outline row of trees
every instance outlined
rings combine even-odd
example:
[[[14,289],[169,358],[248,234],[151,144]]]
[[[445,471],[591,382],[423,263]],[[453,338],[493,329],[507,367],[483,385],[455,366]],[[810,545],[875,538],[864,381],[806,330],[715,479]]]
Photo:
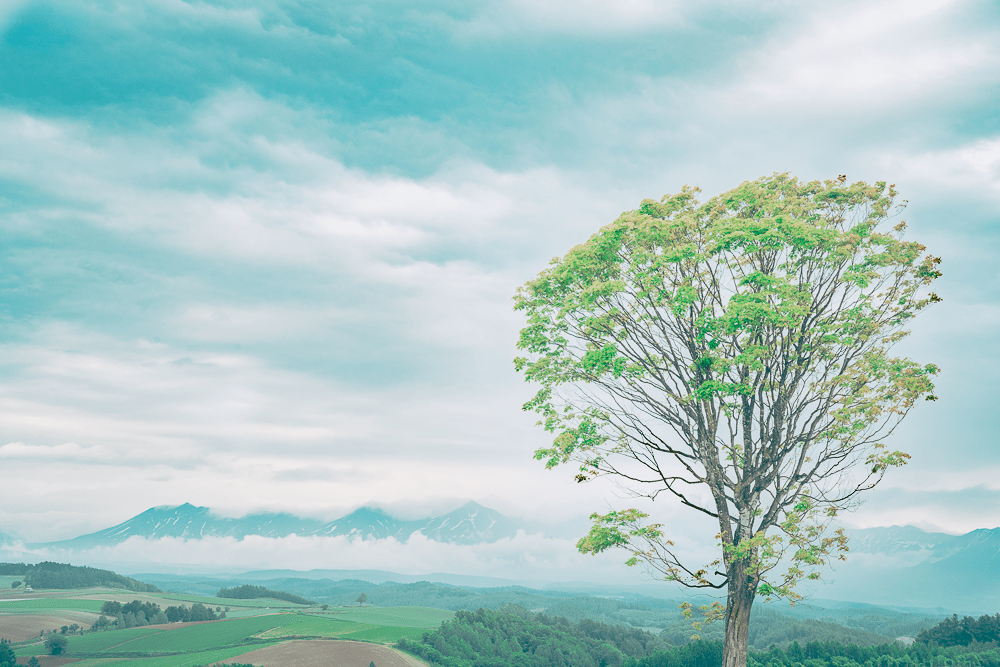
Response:
[[[216,620],[225,618],[225,611],[218,609],[214,611],[201,603],[196,603],[188,607],[182,605],[163,608],[154,603],[134,600],[124,604],[114,601],[105,602],[101,609],[101,615],[91,627],[91,631],[137,627],[177,622],[191,622]]]

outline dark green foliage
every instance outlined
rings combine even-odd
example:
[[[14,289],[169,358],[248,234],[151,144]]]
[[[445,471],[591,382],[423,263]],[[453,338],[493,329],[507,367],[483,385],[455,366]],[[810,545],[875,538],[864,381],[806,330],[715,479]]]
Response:
[[[458,612],[453,620],[443,623],[439,630],[425,633],[419,642],[402,640],[396,646],[435,665],[450,667],[718,667],[722,660],[722,642],[698,640],[679,647],[668,646],[649,633],[586,621],[574,624],[565,619],[530,613],[522,608],[510,606],[498,611]],[[945,646],[916,643],[908,647],[892,642],[871,646],[812,640],[804,643],[793,641],[784,648],[772,646],[767,650],[749,652],[748,667],[938,667],[942,665],[969,665],[973,667],[1000,667],[1000,650],[996,643],[973,642],[968,645]],[[967,620],[984,627],[998,620],[998,616]],[[961,627],[962,621],[953,618],[937,627]]]
[[[38,589],[71,588],[82,588],[102,586],[121,588],[138,592],[161,592],[158,587],[109,571],[83,566],[76,566],[51,562],[45,562],[35,565],[4,563],[0,564],[0,574],[23,576],[25,585]]]
[[[13,667],[16,663],[16,658],[13,649],[12,649],[9,641],[5,639],[0,639],[0,667]]]
[[[200,603],[195,603],[191,607],[175,606],[168,607],[164,610],[169,622],[191,622],[215,620],[219,618],[212,609]]]
[[[945,647],[952,646],[968,646],[974,644],[991,644],[995,646],[1000,642],[1000,614],[992,615],[984,615],[977,619],[967,616],[959,619],[957,614],[941,621],[938,625],[920,632],[916,638],[917,642]]]
[[[577,667],[621,667],[628,656],[645,656],[662,646],[655,636],[642,630],[606,625],[587,620],[575,625],[564,618],[533,614],[520,607],[509,606],[499,611],[480,609],[475,612],[459,611],[453,620],[443,623],[439,630],[425,633],[419,642],[400,640],[399,647],[432,663],[452,667],[543,667],[554,666]]]
[[[162,611],[156,603],[135,601],[124,604],[114,601],[105,602],[101,608],[101,615],[91,627],[91,631],[128,628],[176,622],[189,622],[215,620],[219,618],[212,609],[200,603],[195,603],[191,607],[177,606],[171,606]],[[107,616],[113,617],[117,620],[113,624]]]
[[[60,655],[66,652],[68,644],[67,638],[61,635],[51,634],[45,639],[45,646],[50,655]]]
[[[285,592],[272,590],[263,587],[246,584],[232,588],[222,588],[215,596],[220,598],[241,599],[272,598],[292,602],[297,604],[310,605],[315,603],[300,596]]]

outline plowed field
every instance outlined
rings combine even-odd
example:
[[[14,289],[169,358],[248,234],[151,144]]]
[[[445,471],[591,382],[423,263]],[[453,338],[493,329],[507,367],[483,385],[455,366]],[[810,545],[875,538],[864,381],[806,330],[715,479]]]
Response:
[[[374,662],[377,667],[426,667],[426,664],[416,658],[382,645],[368,643],[336,640],[295,640],[256,650],[229,659],[225,662],[240,663],[248,663],[265,667],[362,667]]]
[[[97,613],[66,611],[47,614],[15,615],[0,615],[0,637],[13,642],[18,642],[39,637],[40,631],[44,630],[48,633],[65,625],[78,624],[88,628],[98,617]]]

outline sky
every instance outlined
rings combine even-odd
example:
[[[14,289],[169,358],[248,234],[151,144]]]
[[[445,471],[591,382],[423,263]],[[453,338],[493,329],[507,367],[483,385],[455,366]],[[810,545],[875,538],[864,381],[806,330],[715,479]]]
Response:
[[[901,353],[942,368],[935,403],[921,404],[894,436],[893,445],[913,455],[845,523],[861,527],[901,523],[955,534],[1000,523],[1000,449],[997,436],[1000,300],[1000,5],[986,1],[688,2],[528,0],[336,2],[129,0],[0,1],[0,470],[0,529],[31,541],[61,540],[116,524],[152,506],[194,503],[230,516],[273,510],[331,519],[368,504],[407,519],[444,512],[475,499],[558,541],[520,552],[571,549],[590,512],[631,503],[607,480],[577,486],[567,470],[546,471],[531,455],[549,439],[520,408],[534,391],[512,369],[521,316],[511,309],[515,289],[622,212],[690,184],[710,196],[764,175],[788,171],[805,180],[833,178],[894,182],[907,204],[908,234],[944,260],[936,291],[945,300],[916,319]],[[677,507],[657,502],[653,516],[698,544],[701,530]]]

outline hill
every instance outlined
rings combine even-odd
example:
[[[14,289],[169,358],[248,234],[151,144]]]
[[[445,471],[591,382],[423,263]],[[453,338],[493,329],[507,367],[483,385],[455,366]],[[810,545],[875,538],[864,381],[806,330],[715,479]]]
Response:
[[[679,610],[680,600],[658,598],[623,592],[612,597],[553,590],[541,590],[518,586],[484,587],[461,586],[423,581],[408,583],[385,581],[378,583],[356,579],[336,580],[286,576],[254,580],[262,587],[285,591],[331,605],[353,605],[359,594],[366,593],[370,604],[380,607],[413,606],[458,611],[472,611],[482,608],[493,610],[512,605],[575,622],[586,620],[617,626],[646,629],[672,644],[682,645],[688,642],[693,632],[690,622]],[[781,603],[755,605],[750,626],[751,646],[765,648],[773,643],[782,646],[795,641],[837,641],[862,645],[874,645],[890,641],[899,636],[913,637],[922,630],[932,627],[945,617],[944,613],[905,611],[867,605],[811,601],[793,608]],[[236,585],[233,580],[159,575],[142,575],[166,590],[211,595],[221,587]],[[700,634],[707,639],[721,638],[722,624],[711,624]]]
[[[23,577],[25,586],[37,589],[59,589],[88,588],[102,586],[118,588],[139,592],[161,592],[158,587],[110,571],[83,566],[76,566],[51,562],[44,562],[37,564],[11,563],[0,563],[0,574]]]

